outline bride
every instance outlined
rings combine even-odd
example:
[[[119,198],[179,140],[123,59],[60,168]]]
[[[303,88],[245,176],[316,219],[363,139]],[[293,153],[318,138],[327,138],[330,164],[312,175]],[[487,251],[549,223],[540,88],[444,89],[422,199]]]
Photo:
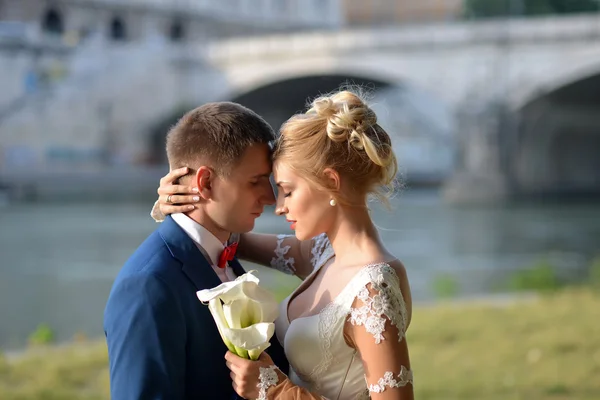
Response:
[[[411,320],[412,304],[406,271],[402,263],[383,246],[367,207],[367,196],[374,194],[385,200],[385,188],[391,186],[398,170],[389,135],[378,125],[376,115],[358,95],[348,90],[317,98],[305,114],[294,115],[283,125],[273,153],[273,172],[278,191],[276,213],[287,218],[296,235],[241,234],[238,250],[238,257],[299,276],[304,281],[280,306],[280,316],[276,323],[276,336],[283,346],[291,367],[289,377],[280,372],[265,352],[258,361],[249,361],[227,352],[226,358],[236,392],[247,399],[413,399],[413,379],[405,334]],[[162,200],[158,203],[162,214],[178,212],[188,205],[167,203]],[[176,176],[164,181],[158,193],[172,195]]]

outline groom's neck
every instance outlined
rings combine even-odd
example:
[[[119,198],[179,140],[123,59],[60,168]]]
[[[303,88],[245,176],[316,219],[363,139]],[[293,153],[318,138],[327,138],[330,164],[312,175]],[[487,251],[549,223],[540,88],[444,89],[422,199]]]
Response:
[[[205,213],[201,209],[197,209],[192,211],[185,214],[190,218],[202,226],[207,230],[213,234],[220,242],[225,243],[230,238],[231,232],[227,231],[222,228],[217,224]]]

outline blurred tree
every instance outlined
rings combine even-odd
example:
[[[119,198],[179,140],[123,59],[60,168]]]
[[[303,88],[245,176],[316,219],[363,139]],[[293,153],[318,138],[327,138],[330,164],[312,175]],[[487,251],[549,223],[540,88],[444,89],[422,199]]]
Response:
[[[48,324],[42,323],[36,329],[29,337],[29,343],[33,345],[44,345],[49,344],[53,342],[55,338],[55,332]]]
[[[556,13],[568,13],[591,12],[598,12],[600,7],[600,0],[547,0],[549,4],[553,7]]]
[[[464,0],[464,12],[466,17],[473,18],[502,17],[512,15],[525,15],[530,16],[537,15],[560,14],[587,12],[600,12],[600,0]]]

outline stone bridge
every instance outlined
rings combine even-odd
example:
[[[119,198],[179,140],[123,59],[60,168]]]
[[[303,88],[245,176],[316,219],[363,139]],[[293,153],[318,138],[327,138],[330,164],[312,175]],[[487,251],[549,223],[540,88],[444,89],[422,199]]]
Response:
[[[69,166],[69,157],[99,157],[103,162],[122,163],[161,162],[165,129],[187,108],[206,101],[233,100],[248,105],[277,126],[289,116],[302,109],[309,97],[336,89],[341,83],[352,83],[371,89],[383,125],[394,135],[401,166],[406,159],[408,176],[431,172],[445,181],[446,195],[452,199],[496,199],[515,194],[583,194],[600,192],[600,118],[597,113],[600,98],[600,20],[597,15],[448,23],[376,29],[329,29],[336,24],[294,33],[280,33],[250,37],[213,38],[200,42],[175,43],[166,39],[111,43],[91,37],[85,44],[45,57],[68,70],[52,89],[31,97],[29,103],[0,120],[6,159],[15,166],[18,158],[42,165]],[[15,56],[2,62],[17,64],[26,50],[11,50]],[[418,142],[418,149],[406,149]]]

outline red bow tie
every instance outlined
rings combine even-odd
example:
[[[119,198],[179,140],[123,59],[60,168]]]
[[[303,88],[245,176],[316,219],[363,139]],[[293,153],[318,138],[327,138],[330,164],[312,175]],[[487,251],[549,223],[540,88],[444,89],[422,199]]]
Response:
[[[233,260],[237,249],[238,244],[239,243],[235,242],[225,247],[220,256],[218,262],[218,267],[221,268],[225,268],[227,264],[227,262]]]

